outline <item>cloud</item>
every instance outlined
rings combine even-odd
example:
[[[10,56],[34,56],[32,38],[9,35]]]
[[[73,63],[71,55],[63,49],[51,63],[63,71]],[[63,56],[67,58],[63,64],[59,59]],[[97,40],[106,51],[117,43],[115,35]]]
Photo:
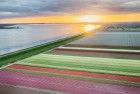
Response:
[[[85,14],[96,14],[111,13],[109,12],[116,13],[129,13],[140,12],[140,0],[0,0],[0,18],[12,17],[23,16],[40,15],[68,15]]]

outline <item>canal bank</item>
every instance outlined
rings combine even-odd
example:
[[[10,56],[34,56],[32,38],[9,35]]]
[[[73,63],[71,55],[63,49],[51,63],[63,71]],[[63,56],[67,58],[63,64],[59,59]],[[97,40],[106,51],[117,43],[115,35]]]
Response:
[[[61,39],[54,41],[44,44],[39,45],[25,49],[21,50],[6,54],[0,56],[0,67],[4,65],[12,63],[17,61],[20,60],[24,59],[31,56],[36,55],[45,51],[47,51],[57,47],[68,43],[73,41],[74,40],[78,39],[84,36],[85,36],[84,32],[83,34],[76,35],[69,37]]]

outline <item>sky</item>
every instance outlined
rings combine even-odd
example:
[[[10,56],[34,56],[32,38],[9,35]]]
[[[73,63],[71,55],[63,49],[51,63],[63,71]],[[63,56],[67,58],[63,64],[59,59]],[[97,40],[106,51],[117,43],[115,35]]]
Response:
[[[37,17],[44,16],[73,16],[90,15],[117,15],[121,14],[125,15],[136,15],[140,14],[140,0],[0,0],[0,20],[2,19],[24,17],[22,18],[37,16]]]

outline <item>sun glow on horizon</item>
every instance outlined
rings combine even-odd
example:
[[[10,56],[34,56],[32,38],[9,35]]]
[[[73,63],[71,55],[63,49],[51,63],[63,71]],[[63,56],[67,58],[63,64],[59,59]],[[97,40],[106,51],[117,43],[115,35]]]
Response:
[[[4,24],[15,23],[13,24],[22,23],[105,23],[120,22],[140,22],[140,13],[135,13],[131,14],[117,14],[101,15],[70,15],[72,16],[61,15],[57,16],[59,15],[49,16],[32,16],[24,17],[6,18],[0,19],[0,24]]]
[[[93,15],[85,15],[87,16],[83,16],[79,17],[79,21],[82,22],[95,22],[99,21],[99,16]]]
[[[90,32],[100,27],[100,25],[97,25],[89,24],[84,26],[84,30],[87,32]]]

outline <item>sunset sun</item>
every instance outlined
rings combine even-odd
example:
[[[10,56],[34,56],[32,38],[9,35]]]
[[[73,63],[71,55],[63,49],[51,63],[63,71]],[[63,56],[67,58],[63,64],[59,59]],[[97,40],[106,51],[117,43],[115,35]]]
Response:
[[[81,21],[79,22],[86,22],[90,23],[91,22],[95,22],[99,20],[99,17],[95,15],[88,15],[84,16],[81,16],[79,20]]]
[[[90,25],[86,25],[85,24],[84,29],[86,32],[90,32],[100,27],[100,25],[96,25],[88,24]]]

